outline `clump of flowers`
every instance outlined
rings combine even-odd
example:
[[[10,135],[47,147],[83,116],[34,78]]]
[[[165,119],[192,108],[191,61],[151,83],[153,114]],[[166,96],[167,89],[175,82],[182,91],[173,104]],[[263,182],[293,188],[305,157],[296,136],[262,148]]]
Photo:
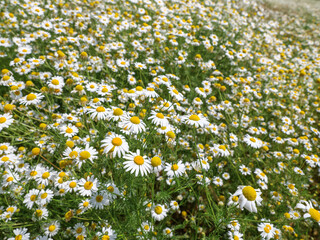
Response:
[[[269,9],[261,1],[246,0],[224,1],[177,0],[35,1],[2,1],[0,14],[0,239],[18,240],[71,239],[83,240],[130,239],[293,239],[308,239],[320,225],[319,203],[320,131],[320,92],[319,17],[300,18]]]

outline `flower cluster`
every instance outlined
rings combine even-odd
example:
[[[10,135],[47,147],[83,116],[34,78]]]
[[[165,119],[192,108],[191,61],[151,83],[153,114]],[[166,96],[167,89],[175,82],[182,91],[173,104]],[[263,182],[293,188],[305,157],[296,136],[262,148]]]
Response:
[[[320,140],[320,88],[319,19],[315,16],[305,19],[271,10],[259,1],[249,0],[222,1],[210,0],[110,0],[98,1],[88,0],[34,1],[1,1],[0,21],[0,239],[16,240],[83,239],[103,240],[110,239],[257,239],[275,239],[308,238],[312,229],[320,226],[319,198]]]

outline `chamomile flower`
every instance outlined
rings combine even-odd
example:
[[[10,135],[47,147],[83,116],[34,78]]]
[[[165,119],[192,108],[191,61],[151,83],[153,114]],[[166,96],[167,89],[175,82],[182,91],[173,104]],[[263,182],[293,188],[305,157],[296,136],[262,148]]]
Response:
[[[239,206],[242,211],[244,208],[251,212],[257,212],[257,210],[256,203],[259,207],[260,206],[262,201],[261,194],[262,194],[260,189],[254,189],[253,187],[249,186],[239,186],[237,190],[234,194],[234,196],[238,196],[239,198]]]
[[[104,120],[108,117],[106,116],[110,114],[109,113],[105,107],[101,106],[92,106],[92,107],[87,109],[87,112],[91,114],[90,117],[91,119]]]
[[[172,163],[174,164],[166,163],[164,170],[169,177],[178,177],[184,174],[185,172],[185,166],[181,160],[177,162],[179,163]]]
[[[115,156],[121,157],[126,154],[129,150],[129,146],[127,142],[123,136],[118,134],[112,133],[106,135],[105,139],[101,141],[102,145],[101,145],[104,149],[104,153],[111,153],[113,157],[117,157]]]
[[[29,240],[30,238],[30,233],[28,233],[28,229],[26,228],[18,228],[14,230],[13,231],[14,235],[15,233],[15,237],[9,238],[7,239],[10,240]]]
[[[152,208],[151,213],[152,217],[157,221],[160,221],[164,219],[167,215],[168,210],[164,205],[158,204],[156,205]]]
[[[251,137],[250,135],[246,135],[243,139],[244,142],[251,147],[252,147],[257,149],[262,147],[263,145],[262,141],[259,139],[255,137]]]
[[[110,204],[110,200],[106,191],[103,191],[99,193],[94,193],[91,199],[90,198],[90,203],[93,208],[99,209],[103,209],[105,206]]]
[[[11,114],[7,113],[3,114],[0,114],[0,131],[5,128],[8,128],[14,121],[14,120]]]
[[[89,177],[88,176],[85,180],[84,178],[80,179],[79,184],[79,191],[81,196],[90,196],[94,193],[98,191],[99,183],[97,179],[93,176]]]
[[[207,119],[201,114],[190,114],[192,115],[183,116],[181,119],[181,121],[191,126],[200,127],[205,127],[209,125],[209,123]]]
[[[31,93],[21,98],[20,99],[19,101],[23,104],[27,106],[30,105],[38,105],[41,101],[44,96],[42,94],[38,93]]]
[[[258,224],[258,230],[260,233],[262,238],[268,240],[274,237],[275,233],[275,229],[273,225],[274,224],[268,223],[262,223]]]
[[[50,223],[44,225],[44,230],[46,235],[50,237],[54,236],[59,232],[60,228],[60,223],[58,221],[54,221]]]
[[[161,113],[160,112],[156,112],[152,110],[151,112],[151,116],[147,119],[151,119],[151,122],[156,125],[159,126],[163,127],[164,126],[169,126],[169,123],[168,118]]]
[[[141,176],[147,175],[151,170],[151,163],[147,156],[141,156],[140,154],[140,150],[137,150],[136,153],[130,152],[125,155],[124,158],[128,160],[123,163],[126,171],[130,171],[130,173],[135,173],[135,176],[139,176],[137,175],[141,174]]]
[[[315,209],[311,201],[308,202],[304,200],[301,200],[296,206],[296,208],[301,209],[305,212],[307,212],[302,216],[305,218],[309,218],[311,217],[314,221],[318,223],[319,227],[320,225],[320,214],[319,210]]]
[[[130,132],[128,133],[137,134],[143,132],[146,130],[145,126],[146,126],[144,122],[138,117],[136,116],[132,116],[134,117],[128,117],[125,119],[120,123],[119,124],[120,127],[126,131]]]

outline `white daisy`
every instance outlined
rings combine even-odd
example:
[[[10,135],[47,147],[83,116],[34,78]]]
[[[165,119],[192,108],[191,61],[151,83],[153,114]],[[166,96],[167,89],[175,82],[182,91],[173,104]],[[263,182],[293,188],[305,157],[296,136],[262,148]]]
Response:
[[[79,182],[79,191],[81,196],[91,196],[94,192],[98,191],[99,184],[98,180],[93,177],[95,176],[90,176],[92,177],[87,177],[86,179],[82,178]]]
[[[30,238],[30,233],[27,233],[28,229],[26,228],[20,228],[13,230],[14,235],[15,233],[15,237],[9,238],[7,239],[10,240],[29,240]]]
[[[162,113],[156,112],[152,110],[151,112],[151,116],[147,119],[151,119],[151,122],[156,125],[159,126],[163,127],[164,126],[168,126],[170,125],[168,119],[168,117],[165,117]]]
[[[262,194],[260,189],[254,189],[253,187],[249,186],[239,186],[237,191],[235,192],[233,196],[239,196],[239,206],[242,211],[245,207],[248,211],[257,213],[256,203],[259,207],[260,206],[263,199],[259,196]]]
[[[46,235],[50,237],[56,235],[58,232],[60,228],[60,223],[58,221],[54,221],[50,223],[49,223],[44,226],[45,232]]]
[[[181,117],[181,121],[189,125],[194,126],[198,128],[199,127],[207,127],[209,124],[208,120],[201,114],[193,114],[189,115]]]
[[[105,108],[102,106],[94,106],[92,107],[87,109],[87,113],[88,111],[91,115],[90,114],[90,118],[100,120],[105,120],[109,114],[109,113],[106,108]]]
[[[140,150],[137,150],[136,154],[131,152],[125,155],[124,158],[128,160],[123,163],[126,170],[126,171],[130,171],[130,173],[135,173],[135,174],[137,177],[139,173],[143,176],[148,174],[151,170],[151,163],[147,156],[141,156],[140,154]]]
[[[134,117],[128,117],[125,119],[120,123],[119,122],[119,127],[123,128],[124,130],[134,134],[139,134],[137,133],[143,132],[146,130],[145,125],[145,123],[136,116],[132,116]]]
[[[177,163],[172,163],[174,164],[166,163],[166,166],[164,170],[170,178],[171,177],[178,177],[184,174],[185,172],[185,166],[182,162],[181,160]]]
[[[273,225],[274,224],[266,223],[262,223],[258,224],[258,231],[261,232],[261,234],[260,232],[262,238],[268,240],[274,237],[275,233],[275,229]]]
[[[113,157],[117,157],[116,156],[120,157],[124,155],[125,153],[129,151],[129,146],[124,137],[121,135],[113,133],[109,133],[111,134],[106,135],[105,139],[101,141],[102,145],[102,146],[104,149],[104,153],[112,153]]]
[[[156,221],[160,221],[164,219],[167,215],[168,209],[166,209],[164,205],[159,204],[154,206],[151,212],[152,216]]]
[[[23,104],[27,106],[30,105],[36,105],[40,103],[42,98],[45,97],[42,94],[38,93],[31,93],[19,99],[19,101]]]
[[[14,121],[14,120],[11,114],[6,113],[4,114],[0,114],[0,131],[5,128],[8,128]]]

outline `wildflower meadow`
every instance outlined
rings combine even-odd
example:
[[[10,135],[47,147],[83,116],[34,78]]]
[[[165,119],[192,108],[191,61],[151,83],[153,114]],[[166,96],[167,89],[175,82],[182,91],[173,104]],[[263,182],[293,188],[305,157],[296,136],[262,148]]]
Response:
[[[0,0],[0,240],[43,240],[186,239],[241,240],[298,239],[320,239],[320,176],[320,21],[319,16],[290,14],[269,7],[261,0],[42,0]]]

